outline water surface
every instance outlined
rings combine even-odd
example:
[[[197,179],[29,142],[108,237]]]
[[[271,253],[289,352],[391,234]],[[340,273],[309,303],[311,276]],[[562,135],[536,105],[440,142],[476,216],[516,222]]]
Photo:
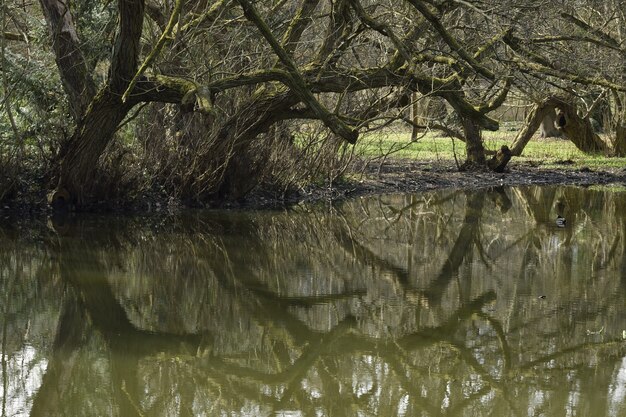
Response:
[[[362,198],[334,206],[300,206],[285,212],[196,212],[139,218],[79,216],[32,227],[3,225],[0,229],[1,416],[488,416],[626,416],[626,193],[619,190],[527,187],[468,192],[450,190],[433,193]],[[567,217],[567,227],[558,229],[554,221],[558,213]]]

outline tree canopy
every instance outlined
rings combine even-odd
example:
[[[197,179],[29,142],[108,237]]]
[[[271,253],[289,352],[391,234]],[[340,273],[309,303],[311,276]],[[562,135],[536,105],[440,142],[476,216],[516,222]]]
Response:
[[[339,148],[358,142],[360,135],[396,123],[417,124],[409,114],[413,103],[426,99],[443,102],[454,116],[449,122],[437,117],[418,127],[441,130],[464,140],[467,151],[466,169],[503,168],[508,158],[498,165],[488,164],[480,131],[500,128],[494,112],[513,96],[537,104],[512,147],[512,155],[519,155],[547,112],[560,111],[563,131],[582,151],[622,155],[626,150],[624,111],[624,6],[614,0],[593,2],[518,0],[512,2],[448,0],[205,0],[200,2],[123,0],[96,5],[56,0],[40,0],[39,5],[20,1],[4,5],[2,13],[2,102],[0,160],[8,168],[0,179],[7,191],[16,180],[10,176],[26,163],[35,164],[55,190],[51,201],[82,206],[119,194],[141,177],[190,202],[236,200],[264,181],[298,181],[298,164],[308,172],[323,163],[323,157],[337,158]],[[611,140],[600,138],[592,128],[592,118],[601,123]],[[302,126],[316,130],[315,141],[303,140]]]

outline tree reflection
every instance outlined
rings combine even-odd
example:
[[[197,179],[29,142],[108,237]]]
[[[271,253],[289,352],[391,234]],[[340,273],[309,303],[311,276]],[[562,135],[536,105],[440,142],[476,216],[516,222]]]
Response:
[[[49,349],[3,331],[3,376],[11,381],[11,353],[27,342],[47,353],[47,368],[31,406],[31,415],[80,415],[87,405],[105,415],[278,415],[289,412],[299,415],[455,416],[478,415],[625,415],[626,407],[623,399],[626,344],[621,338],[623,325],[625,245],[624,194],[570,187],[499,189],[470,192],[451,191],[415,196],[390,196],[350,201],[327,213],[300,208],[287,213],[195,213],[160,221],[82,219],[68,222],[36,256],[38,269],[48,271],[49,295],[57,300],[59,314],[47,317],[56,327]],[[0,261],[1,283],[7,291],[21,251],[16,248]],[[16,304],[3,309],[5,328],[39,314],[35,308],[15,315]],[[559,230],[553,222],[559,203],[567,210],[568,228]]]

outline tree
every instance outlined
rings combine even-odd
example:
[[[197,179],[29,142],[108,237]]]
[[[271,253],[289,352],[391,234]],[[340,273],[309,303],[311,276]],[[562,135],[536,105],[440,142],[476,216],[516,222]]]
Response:
[[[121,122],[130,110],[140,100],[136,95],[142,96],[141,100],[180,100],[187,93],[193,90],[193,84],[185,83],[168,83],[148,80],[142,81],[132,99],[128,100],[125,93],[137,71],[144,12],[144,1],[118,1],[119,23],[114,46],[111,56],[107,81],[97,93],[93,85],[70,11],[69,4],[54,0],[41,0],[41,6],[45,13],[53,39],[53,45],[57,61],[57,65],[77,125],[74,133],[61,152],[61,164],[57,192],[53,198],[56,202],[70,197],[77,204],[83,204],[91,193],[89,188],[99,158]]]
[[[516,74],[516,87],[524,89],[536,104],[535,110],[529,116],[526,127],[515,140],[513,154],[520,154],[523,146],[541,123],[536,118],[555,115],[555,108],[564,117],[556,121],[560,131],[580,149],[585,152],[609,155],[622,155],[624,150],[620,135],[623,116],[622,104],[626,83],[623,61],[626,50],[621,46],[624,32],[624,11],[618,2],[607,1],[585,4],[566,4],[557,8],[546,8],[540,19],[532,16],[524,15],[524,19],[517,19],[515,29],[504,39],[510,49]],[[594,124],[600,124],[608,137],[600,137],[595,132]],[[534,2],[538,8],[540,3]]]
[[[255,3],[240,0],[237,5],[224,1],[199,5],[186,12],[180,0],[169,18],[155,4],[146,8],[143,2],[118,1],[119,20],[113,50],[107,60],[109,69],[106,82],[95,92],[80,45],[78,31],[66,4],[53,0],[41,0],[50,27],[59,70],[77,125],[73,135],[61,151],[59,178],[53,200],[66,200],[81,206],[98,197],[94,177],[98,161],[120,125],[135,105],[148,102],[175,103],[188,110],[200,110],[210,117],[204,122],[208,139],[194,157],[186,180],[194,195],[204,194],[206,198],[238,196],[251,189],[244,168],[254,175],[254,164],[249,163],[251,144],[278,122],[291,119],[317,119],[337,135],[352,144],[358,138],[357,127],[368,126],[383,114],[395,108],[404,109],[412,91],[444,98],[460,116],[468,148],[468,164],[485,165],[484,150],[480,136],[480,128],[497,129],[498,123],[485,115],[503,102],[510,84],[501,80],[488,65],[497,65],[497,61],[482,62],[503,34],[487,37],[482,33],[474,33],[467,43],[445,26],[447,19],[472,19],[471,8],[462,8],[457,5],[435,8],[419,1],[387,1],[365,6],[358,0],[343,0],[332,3],[313,0],[304,0],[294,9],[291,2]],[[165,47],[178,52],[184,64],[200,51],[188,44],[206,39],[210,54],[219,53],[220,31],[238,36],[249,64],[229,76],[197,77],[199,68],[177,68],[167,75],[159,74],[159,57],[166,55]],[[142,45],[142,33],[147,13],[161,32],[158,40]],[[247,86],[256,87],[253,94],[244,99],[233,99],[232,92]],[[215,100],[231,101],[235,111],[215,112]],[[354,103],[351,97],[363,97],[365,92],[372,93],[365,104],[351,109],[343,103]],[[442,48],[433,53],[419,49],[424,38]],[[485,86],[487,80],[484,96],[476,96],[476,86]],[[213,69],[227,66],[217,60],[208,64]],[[474,49],[473,42],[479,36],[487,40]],[[141,50],[150,50],[140,68]],[[281,21],[271,24],[266,16],[279,16]],[[316,10],[327,13],[315,18],[308,17]],[[371,45],[376,45],[383,54],[372,54]],[[245,27],[241,11],[253,27]],[[313,31],[325,27],[322,37]],[[262,51],[255,58],[249,49]],[[209,25],[214,31],[200,32]]]
[[[464,168],[504,167],[506,158],[487,165],[481,131],[498,129],[498,122],[488,115],[504,103],[510,89],[538,104],[549,97],[561,97],[582,115],[601,119],[610,132],[623,132],[624,72],[622,66],[623,12],[613,2],[555,8],[540,0],[471,3],[458,1],[376,0],[199,1],[193,4],[119,1],[104,8],[55,0],[39,0],[48,25],[60,82],[68,100],[53,107],[70,110],[70,139],[57,135],[63,143],[52,163],[56,174],[54,199],[82,206],[107,197],[105,179],[114,187],[118,177],[105,171],[115,165],[112,155],[125,155],[119,148],[133,144],[136,165],[180,197],[199,202],[237,199],[284,167],[315,156],[313,150],[338,147],[334,138],[325,145],[302,143],[303,132],[323,127],[330,136],[351,144],[362,134],[399,121],[417,125],[407,114],[422,98],[445,104],[453,114],[451,125],[435,119],[416,127],[436,128],[465,141],[467,152]],[[11,16],[3,39],[13,45],[17,38],[32,39],[32,33]],[[608,151],[619,154],[622,141],[616,133]],[[26,121],[22,114],[17,114],[17,132]],[[528,12],[539,9],[546,10],[545,19]],[[29,107],[36,107],[41,99],[29,101]],[[9,78],[16,78],[19,71],[10,71]]]

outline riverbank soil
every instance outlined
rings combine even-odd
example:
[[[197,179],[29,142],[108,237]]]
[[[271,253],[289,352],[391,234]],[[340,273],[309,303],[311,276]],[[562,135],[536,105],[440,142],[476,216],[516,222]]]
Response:
[[[511,162],[504,173],[496,173],[488,170],[477,172],[460,171],[453,161],[438,161],[403,159],[386,159],[383,164],[372,162],[355,163],[352,171],[343,179],[332,184],[316,184],[286,194],[262,187],[239,201],[226,203],[220,207],[246,209],[265,209],[282,208],[303,202],[332,202],[358,196],[397,193],[409,193],[448,188],[463,189],[475,189],[505,186],[540,185],[575,185],[584,186],[613,184],[626,187],[626,168],[604,168],[573,167],[565,160],[562,167],[543,167],[531,162]],[[146,194],[130,202],[114,203],[108,202],[92,207],[93,211],[133,212],[137,213],[170,210],[179,210],[185,207],[183,203],[157,195]],[[51,211],[42,192],[28,195],[24,195],[0,205],[0,215],[27,213],[37,214]]]
[[[409,193],[448,188],[463,189],[476,189],[506,186],[541,185],[575,185],[584,186],[613,184],[626,187],[626,168],[592,169],[585,167],[571,168],[566,160],[563,168],[552,168],[539,167],[532,163],[511,163],[503,173],[496,173],[488,170],[477,172],[460,171],[453,162],[431,161],[419,161],[404,159],[387,160],[384,164],[369,163],[355,169],[347,180],[329,186],[313,187],[303,191],[297,196],[291,196],[290,200],[297,199],[304,201],[337,200],[356,196],[395,193]],[[269,197],[261,192],[249,200],[246,205],[264,205]]]

